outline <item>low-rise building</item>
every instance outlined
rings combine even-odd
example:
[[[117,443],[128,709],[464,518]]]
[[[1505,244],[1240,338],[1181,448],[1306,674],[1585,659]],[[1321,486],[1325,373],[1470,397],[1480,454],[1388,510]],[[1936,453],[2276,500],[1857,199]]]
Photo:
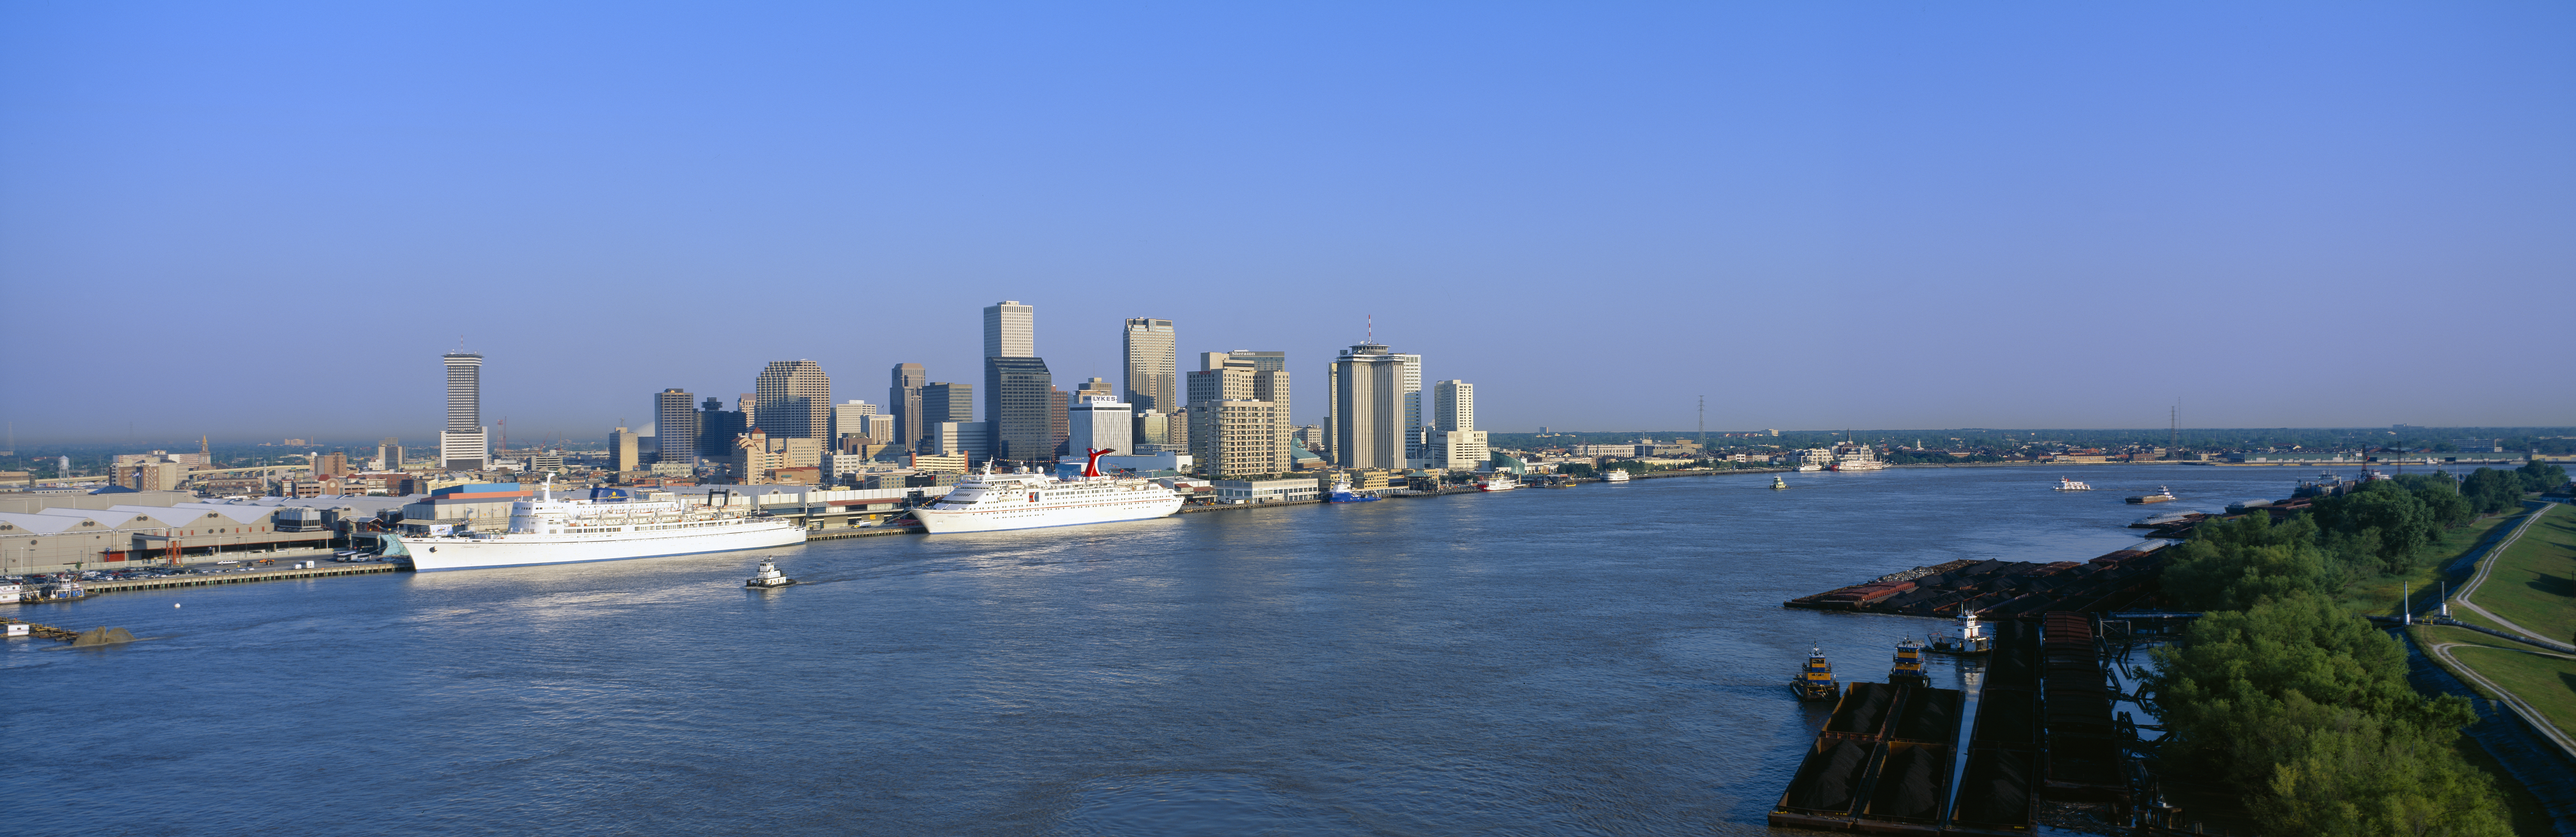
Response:
[[[1216,480],[1212,482],[1215,501],[1222,504],[1257,504],[1313,501],[1320,498],[1322,489],[1316,480],[1297,478],[1293,479],[1248,480]]]

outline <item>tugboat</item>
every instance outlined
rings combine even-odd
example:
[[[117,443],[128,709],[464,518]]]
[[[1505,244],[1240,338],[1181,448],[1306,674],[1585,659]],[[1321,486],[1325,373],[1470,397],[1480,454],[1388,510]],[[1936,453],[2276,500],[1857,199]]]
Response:
[[[2088,484],[2061,477],[2060,484],[2054,488],[2058,491],[2088,491],[2093,489]]]
[[[1329,502],[1336,503],[1369,502],[1383,499],[1377,496],[1354,491],[1348,479],[1344,478],[1337,481],[1333,487],[1328,498]]]
[[[1839,695],[1839,688],[1834,679],[1831,666],[1819,647],[1812,647],[1810,655],[1802,670],[1792,678],[1791,685],[1794,693],[1803,701],[1834,701]]]
[[[1960,633],[1957,637],[1934,636],[1930,652],[1966,656],[1987,654],[1991,652],[1991,637],[1984,635],[1973,611],[1963,611],[1959,614]]]
[[[1790,488],[1783,477],[1775,474],[1773,484],[1769,487],[1775,490],[1785,490]]]
[[[2172,501],[2178,499],[2168,487],[2160,486],[2158,493],[2150,495],[2136,496],[2125,498],[2125,502],[2132,504],[2148,504]]]
[[[744,583],[747,589],[773,589],[786,587],[798,583],[794,580],[787,578],[775,565],[773,560],[765,560],[760,563],[756,575]]]
[[[1897,644],[1893,666],[1887,677],[1891,685],[1930,687],[1930,679],[1923,669],[1923,645],[1909,636]]]

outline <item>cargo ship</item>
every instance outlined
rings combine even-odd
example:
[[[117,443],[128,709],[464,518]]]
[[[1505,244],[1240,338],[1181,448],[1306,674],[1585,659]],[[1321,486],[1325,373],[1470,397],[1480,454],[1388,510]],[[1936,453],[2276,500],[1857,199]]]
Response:
[[[1099,475],[1096,462],[1111,450],[1091,450],[1082,475],[1064,479],[1033,473],[994,474],[988,461],[983,471],[958,482],[954,489],[940,500],[913,510],[914,516],[930,534],[1000,531],[1153,519],[1171,515],[1182,506],[1182,495],[1152,480],[1115,478]]]
[[[1382,499],[1374,495],[1356,492],[1346,477],[1336,482],[1328,496],[1328,501],[1334,503],[1347,503],[1376,501]]]
[[[804,543],[807,529],[782,518],[745,514],[662,499],[635,500],[627,489],[593,488],[589,499],[555,499],[549,476],[537,498],[513,502],[507,532],[457,532],[445,525],[432,527],[428,535],[386,535],[396,544],[387,555],[406,554],[415,572],[606,561],[767,548]]]
[[[2125,502],[2132,504],[2148,504],[2172,501],[2178,499],[2168,487],[2160,486],[2158,493],[2148,495],[2136,496],[2125,498]]]

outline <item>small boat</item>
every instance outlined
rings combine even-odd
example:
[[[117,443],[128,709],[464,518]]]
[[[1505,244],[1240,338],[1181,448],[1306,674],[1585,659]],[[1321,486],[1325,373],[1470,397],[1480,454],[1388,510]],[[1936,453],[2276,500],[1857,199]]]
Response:
[[[1909,636],[1896,645],[1894,663],[1888,675],[1889,684],[1902,686],[1909,685],[1929,687],[1931,681],[1923,668],[1923,658],[1924,646]]]
[[[1368,502],[1383,499],[1377,496],[1358,492],[1354,490],[1346,478],[1335,483],[1328,497],[1328,502],[1337,503]]]
[[[1633,478],[1628,471],[1619,469],[1602,471],[1601,477],[1604,482],[1611,483],[1624,483],[1629,481]]]
[[[1935,653],[1969,656],[1991,653],[1991,637],[1983,633],[1973,611],[1963,611],[1959,614],[1960,632],[1958,636],[1934,636],[1930,650]]]
[[[795,580],[787,578],[775,565],[774,561],[765,559],[760,564],[755,576],[745,581],[745,587],[753,589],[771,589],[780,588],[796,584]]]
[[[1496,473],[1487,476],[1477,484],[1480,491],[1491,492],[1508,491],[1517,489],[1521,486],[1512,475],[1507,473]]]
[[[1785,490],[1790,488],[1783,477],[1775,474],[1774,481],[1770,488],[1777,490]]]
[[[1819,647],[1813,647],[1804,667],[1791,680],[1792,689],[1799,699],[1805,701],[1829,701],[1838,698],[1839,689],[1832,672],[1832,668]]]
[[[2061,477],[2060,483],[2054,488],[2058,491],[2088,491],[2093,489],[2088,484]]]
[[[2125,502],[2132,504],[2146,504],[2166,502],[2178,499],[2168,487],[2160,486],[2158,493],[2149,495],[2126,497]]]

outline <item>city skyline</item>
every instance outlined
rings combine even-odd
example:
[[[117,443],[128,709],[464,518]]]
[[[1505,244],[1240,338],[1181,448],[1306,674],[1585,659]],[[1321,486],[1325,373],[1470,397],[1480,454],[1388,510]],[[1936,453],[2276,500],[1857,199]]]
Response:
[[[0,414],[27,443],[58,439],[331,434],[430,438],[420,359],[455,345],[483,354],[486,422],[600,433],[638,411],[634,395],[672,387],[731,396],[770,360],[807,357],[850,382],[909,361],[943,382],[982,378],[973,310],[1006,298],[1043,308],[1049,329],[1035,349],[1059,380],[1126,377],[1115,325],[1139,316],[1175,322],[1179,354],[1264,346],[1311,378],[1338,349],[1370,338],[1425,355],[1427,376],[1478,382],[1484,428],[1690,426],[1705,395],[1712,426],[2151,427],[2178,398],[2194,426],[2548,425],[2576,414],[2576,394],[2464,349],[2478,321],[2576,305],[2565,229],[2576,227],[2576,118],[2564,44],[2576,38],[2576,7],[2486,7],[2027,9],[1658,8],[1623,17],[1482,9],[1464,38],[1451,12],[1217,9],[1186,17],[1034,10],[966,22],[951,12],[806,9],[685,27],[553,8],[415,20],[394,9],[0,9],[1,90],[0,275],[21,318],[6,379]],[[398,395],[352,399],[343,387],[244,386],[215,375],[156,375],[152,403],[192,404],[195,415],[141,409],[134,385],[102,370],[217,354]],[[283,305],[340,312],[368,338],[324,343],[239,333]],[[142,298],[216,328],[110,341],[94,324]],[[743,285],[778,294],[767,323],[699,319],[672,302]],[[572,360],[608,321],[647,351]],[[424,288],[474,313],[412,328]],[[1311,385],[1291,407],[1299,425],[1324,413]],[[843,34],[884,32],[885,48],[848,51]],[[900,299],[847,314],[822,299]]]

